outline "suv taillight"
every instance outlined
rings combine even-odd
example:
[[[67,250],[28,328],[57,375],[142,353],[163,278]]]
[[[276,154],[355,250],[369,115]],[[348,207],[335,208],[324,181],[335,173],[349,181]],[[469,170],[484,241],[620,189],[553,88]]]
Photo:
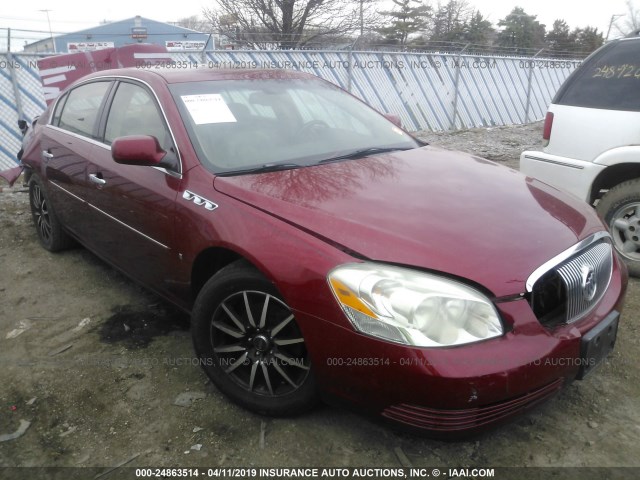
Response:
[[[553,123],[554,115],[552,112],[547,112],[545,119],[543,130],[543,145],[544,147],[548,146],[550,138]]]

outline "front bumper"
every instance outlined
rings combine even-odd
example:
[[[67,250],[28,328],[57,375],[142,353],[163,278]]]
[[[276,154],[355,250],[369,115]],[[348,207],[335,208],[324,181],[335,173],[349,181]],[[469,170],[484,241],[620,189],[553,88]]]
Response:
[[[474,344],[449,348],[415,348],[383,341],[363,335],[352,330],[301,312],[295,312],[302,325],[315,325],[304,330],[320,389],[329,395],[329,400],[335,399],[355,405],[359,410],[381,416],[396,423],[440,437],[456,437],[470,435],[502,422],[538,404],[575,379],[584,363],[581,354],[581,338],[605,320],[611,312],[621,310],[626,284],[625,272],[616,260],[609,288],[596,308],[586,317],[572,324],[549,329],[541,325],[525,299],[499,303],[498,308],[509,331],[502,337]]]

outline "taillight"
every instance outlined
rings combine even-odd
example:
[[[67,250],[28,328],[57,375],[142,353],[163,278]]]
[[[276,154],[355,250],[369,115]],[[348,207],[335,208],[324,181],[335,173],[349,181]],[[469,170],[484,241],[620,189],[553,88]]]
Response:
[[[550,138],[553,123],[554,115],[552,112],[547,112],[545,119],[543,130],[543,145],[544,147],[548,146]]]

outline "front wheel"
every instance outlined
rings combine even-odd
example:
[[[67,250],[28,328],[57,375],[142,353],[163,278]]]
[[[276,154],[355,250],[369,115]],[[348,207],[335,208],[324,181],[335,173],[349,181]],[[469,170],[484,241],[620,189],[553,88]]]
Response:
[[[608,227],[613,238],[614,246],[628,267],[630,274],[640,278],[640,179],[636,179],[624,182],[611,189],[596,206],[596,210]]]
[[[192,331],[194,346],[203,368],[214,384],[225,394],[237,403],[257,413],[276,416],[296,415],[315,406],[318,397],[311,363],[302,333],[291,310],[281,298],[274,286],[249,264],[241,261],[227,266],[211,278],[204,286],[197,298],[192,315]]]

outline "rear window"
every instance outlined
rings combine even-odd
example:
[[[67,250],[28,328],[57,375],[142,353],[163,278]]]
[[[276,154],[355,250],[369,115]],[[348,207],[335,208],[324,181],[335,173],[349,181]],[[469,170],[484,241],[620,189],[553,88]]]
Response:
[[[566,82],[554,99],[554,104],[614,110],[633,111],[640,111],[640,41],[634,40],[627,40],[608,45],[589,58]]]

